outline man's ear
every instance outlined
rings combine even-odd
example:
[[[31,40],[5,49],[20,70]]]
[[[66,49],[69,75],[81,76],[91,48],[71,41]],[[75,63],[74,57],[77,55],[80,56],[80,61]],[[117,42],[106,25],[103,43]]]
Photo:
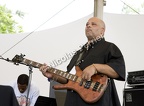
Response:
[[[101,33],[102,36],[104,36],[105,30],[105,28],[102,28]]]

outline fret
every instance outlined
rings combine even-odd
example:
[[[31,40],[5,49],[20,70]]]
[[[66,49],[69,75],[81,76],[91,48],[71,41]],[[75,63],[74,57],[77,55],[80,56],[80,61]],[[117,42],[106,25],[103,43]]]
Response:
[[[55,69],[53,69],[53,73],[55,73],[56,75],[57,71],[56,69]]]
[[[62,76],[65,77],[66,77],[66,73],[64,72]]]
[[[26,61],[26,65],[29,65],[29,62],[31,61],[27,60]]]
[[[28,60],[26,58],[25,62],[26,66],[28,64]]]
[[[38,68],[42,65],[36,62],[33,62],[32,65],[33,67]]]
[[[53,68],[51,67],[49,67],[47,71],[48,71],[52,73],[53,73]]]
[[[28,60],[30,61],[29,64],[30,65],[34,66],[33,65],[33,62],[32,61]]]
[[[73,79],[71,80],[76,81],[77,77],[77,76],[74,75]]]
[[[68,79],[69,78],[69,74],[67,72],[66,74],[66,78]]]
[[[25,64],[26,63],[26,59],[24,58],[22,62],[23,63]]]
[[[69,78],[70,80],[73,76],[71,73],[69,76]]]
[[[63,73],[61,70],[59,74],[61,77]]]
[[[52,73],[56,74],[55,73],[55,69],[53,68],[51,68]]]
[[[29,60],[27,60],[27,65],[31,65],[33,63]]]
[[[57,69],[57,73],[56,74],[60,76],[61,76],[61,72],[63,71]]]
[[[59,75],[59,70],[57,69],[56,68],[54,73],[58,75]]]
[[[37,62],[35,66],[39,68],[39,67],[42,65],[38,63]]]

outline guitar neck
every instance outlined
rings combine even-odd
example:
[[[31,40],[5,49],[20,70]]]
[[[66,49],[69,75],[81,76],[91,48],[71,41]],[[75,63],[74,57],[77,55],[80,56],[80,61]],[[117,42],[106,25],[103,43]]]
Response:
[[[49,66],[49,69],[47,71],[51,73],[55,74],[67,79],[74,81],[77,79],[77,76],[64,71],[54,68]],[[40,68],[43,64],[37,62],[27,59],[23,58],[23,61],[20,63],[28,66],[31,66],[35,68]]]

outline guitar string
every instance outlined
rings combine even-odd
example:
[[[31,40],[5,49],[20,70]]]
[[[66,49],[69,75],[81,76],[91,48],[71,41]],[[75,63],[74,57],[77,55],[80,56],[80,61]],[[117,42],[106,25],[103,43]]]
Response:
[[[28,37],[37,30],[49,21],[61,12],[66,8],[71,5],[74,1],[77,1],[75,0],[74,0],[70,2],[65,6],[53,15],[47,20],[45,22],[38,26],[38,27],[28,34],[23,38],[20,40],[15,44],[5,51],[5,52],[0,55],[0,57],[1,57],[12,49],[21,42]]]

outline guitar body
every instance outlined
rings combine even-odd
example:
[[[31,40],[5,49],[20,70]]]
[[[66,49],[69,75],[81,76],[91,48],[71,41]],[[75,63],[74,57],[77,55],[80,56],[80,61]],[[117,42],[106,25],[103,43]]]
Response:
[[[78,66],[74,67],[76,68],[76,76],[80,77],[75,81],[69,80],[67,84],[58,84],[53,86],[53,87],[55,90],[70,89],[76,91],[81,97],[85,102],[92,103],[97,102],[103,94],[107,86],[108,80],[107,76],[105,75],[98,74],[93,76],[92,77],[92,83],[90,88],[85,88],[84,86],[85,82],[84,81],[83,85],[80,86],[82,71]],[[96,91],[93,90],[93,88],[96,82],[100,83],[99,84],[99,86],[98,86]]]

